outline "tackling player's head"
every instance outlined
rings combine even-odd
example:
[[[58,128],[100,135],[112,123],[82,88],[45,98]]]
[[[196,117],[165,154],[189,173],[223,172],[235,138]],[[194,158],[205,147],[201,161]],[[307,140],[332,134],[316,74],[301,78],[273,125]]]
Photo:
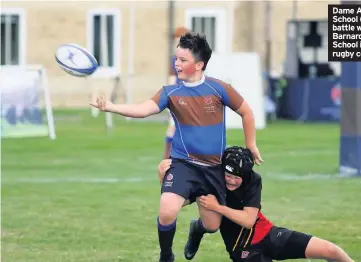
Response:
[[[197,33],[192,33],[188,32],[181,36],[176,52],[176,58],[175,67],[176,67],[179,79],[191,82],[193,82],[202,75],[207,66],[209,60],[212,54],[212,50],[207,42],[206,37]]]
[[[252,154],[249,149],[246,149],[242,147],[234,146],[226,149],[222,157],[222,166],[225,173],[226,186],[228,190],[233,191],[240,187],[242,184],[247,182],[252,171],[254,164]]]

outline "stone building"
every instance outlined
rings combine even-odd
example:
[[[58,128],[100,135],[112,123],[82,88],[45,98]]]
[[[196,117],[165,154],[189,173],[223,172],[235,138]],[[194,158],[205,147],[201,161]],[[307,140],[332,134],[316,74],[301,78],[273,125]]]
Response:
[[[168,1],[103,1],[98,3],[94,1],[69,2],[65,1],[17,1],[3,0],[1,12],[1,64],[36,64],[44,66],[47,71],[52,101],[55,107],[78,107],[87,106],[93,90],[109,93],[114,86],[115,77],[120,76],[120,85],[122,90],[130,86],[128,80],[132,79],[130,93],[131,101],[138,102],[150,97],[166,82],[169,65],[168,53]],[[266,5],[265,1],[175,1],[174,6],[174,25],[187,27],[197,31],[204,31],[215,52],[259,52],[264,65],[265,61]],[[293,17],[296,3],[296,19],[310,19],[323,20],[327,19],[327,5],[338,1],[277,1],[271,2],[271,10],[269,23],[271,40],[271,70],[282,71],[286,51],[286,23]],[[91,79],[86,79],[69,76],[61,70],[54,60],[54,51],[62,43],[76,43],[85,47],[98,56],[102,49],[108,56],[100,61],[101,67]],[[118,102],[123,100],[124,91],[120,91]],[[99,36],[104,32],[108,33],[107,39]],[[7,26],[5,21],[12,21]]]

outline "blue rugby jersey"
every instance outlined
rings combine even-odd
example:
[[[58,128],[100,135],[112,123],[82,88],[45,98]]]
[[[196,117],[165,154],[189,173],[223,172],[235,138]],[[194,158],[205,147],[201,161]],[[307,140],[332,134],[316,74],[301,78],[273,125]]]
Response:
[[[179,84],[166,86],[160,89],[152,99],[158,106],[161,111],[168,108],[174,120],[176,127],[176,131],[173,138],[171,149],[171,157],[191,161],[197,161],[202,163],[211,165],[220,164],[222,155],[226,145],[225,110],[226,105],[234,111],[238,110],[244,101],[243,97],[230,85],[217,79],[203,76],[202,80],[196,83],[188,83],[180,82]]]

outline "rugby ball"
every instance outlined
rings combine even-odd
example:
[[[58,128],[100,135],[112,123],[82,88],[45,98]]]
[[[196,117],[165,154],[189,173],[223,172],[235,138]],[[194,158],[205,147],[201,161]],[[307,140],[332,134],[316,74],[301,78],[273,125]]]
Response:
[[[71,75],[81,77],[88,76],[95,72],[98,67],[98,63],[94,56],[90,52],[84,48],[76,44],[63,44],[57,48],[55,55],[56,62],[59,64],[62,69]]]

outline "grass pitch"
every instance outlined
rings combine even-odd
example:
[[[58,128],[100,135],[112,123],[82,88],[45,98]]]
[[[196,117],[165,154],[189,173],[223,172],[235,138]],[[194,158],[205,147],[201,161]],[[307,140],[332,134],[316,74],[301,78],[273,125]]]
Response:
[[[50,141],[46,138],[6,139],[2,142],[2,262],[65,262],[158,261],[158,244],[156,222],[160,191],[156,169],[162,155],[166,123],[127,122],[121,117],[115,117],[115,128],[108,133],[105,129],[104,115],[92,119],[89,112],[57,111],[55,115],[57,136],[56,141]],[[258,144],[265,163],[256,169],[263,177],[263,213],[277,225],[306,232],[334,242],[341,246],[357,261],[361,261],[361,180],[357,178],[342,179],[337,176],[339,137],[339,126],[332,124],[299,124],[292,122],[277,122],[258,132]],[[229,261],[219,233],[205,237],[194,261],[205,262]],[[197,216],[196,206],[190,206],[183,209],[178,219],[174,248],[177,261],[186,261],[183,257],[183,247],[187,238],[189,221]],[[239,129],[228,132],[228,144],[243,144],[243,134]]]

